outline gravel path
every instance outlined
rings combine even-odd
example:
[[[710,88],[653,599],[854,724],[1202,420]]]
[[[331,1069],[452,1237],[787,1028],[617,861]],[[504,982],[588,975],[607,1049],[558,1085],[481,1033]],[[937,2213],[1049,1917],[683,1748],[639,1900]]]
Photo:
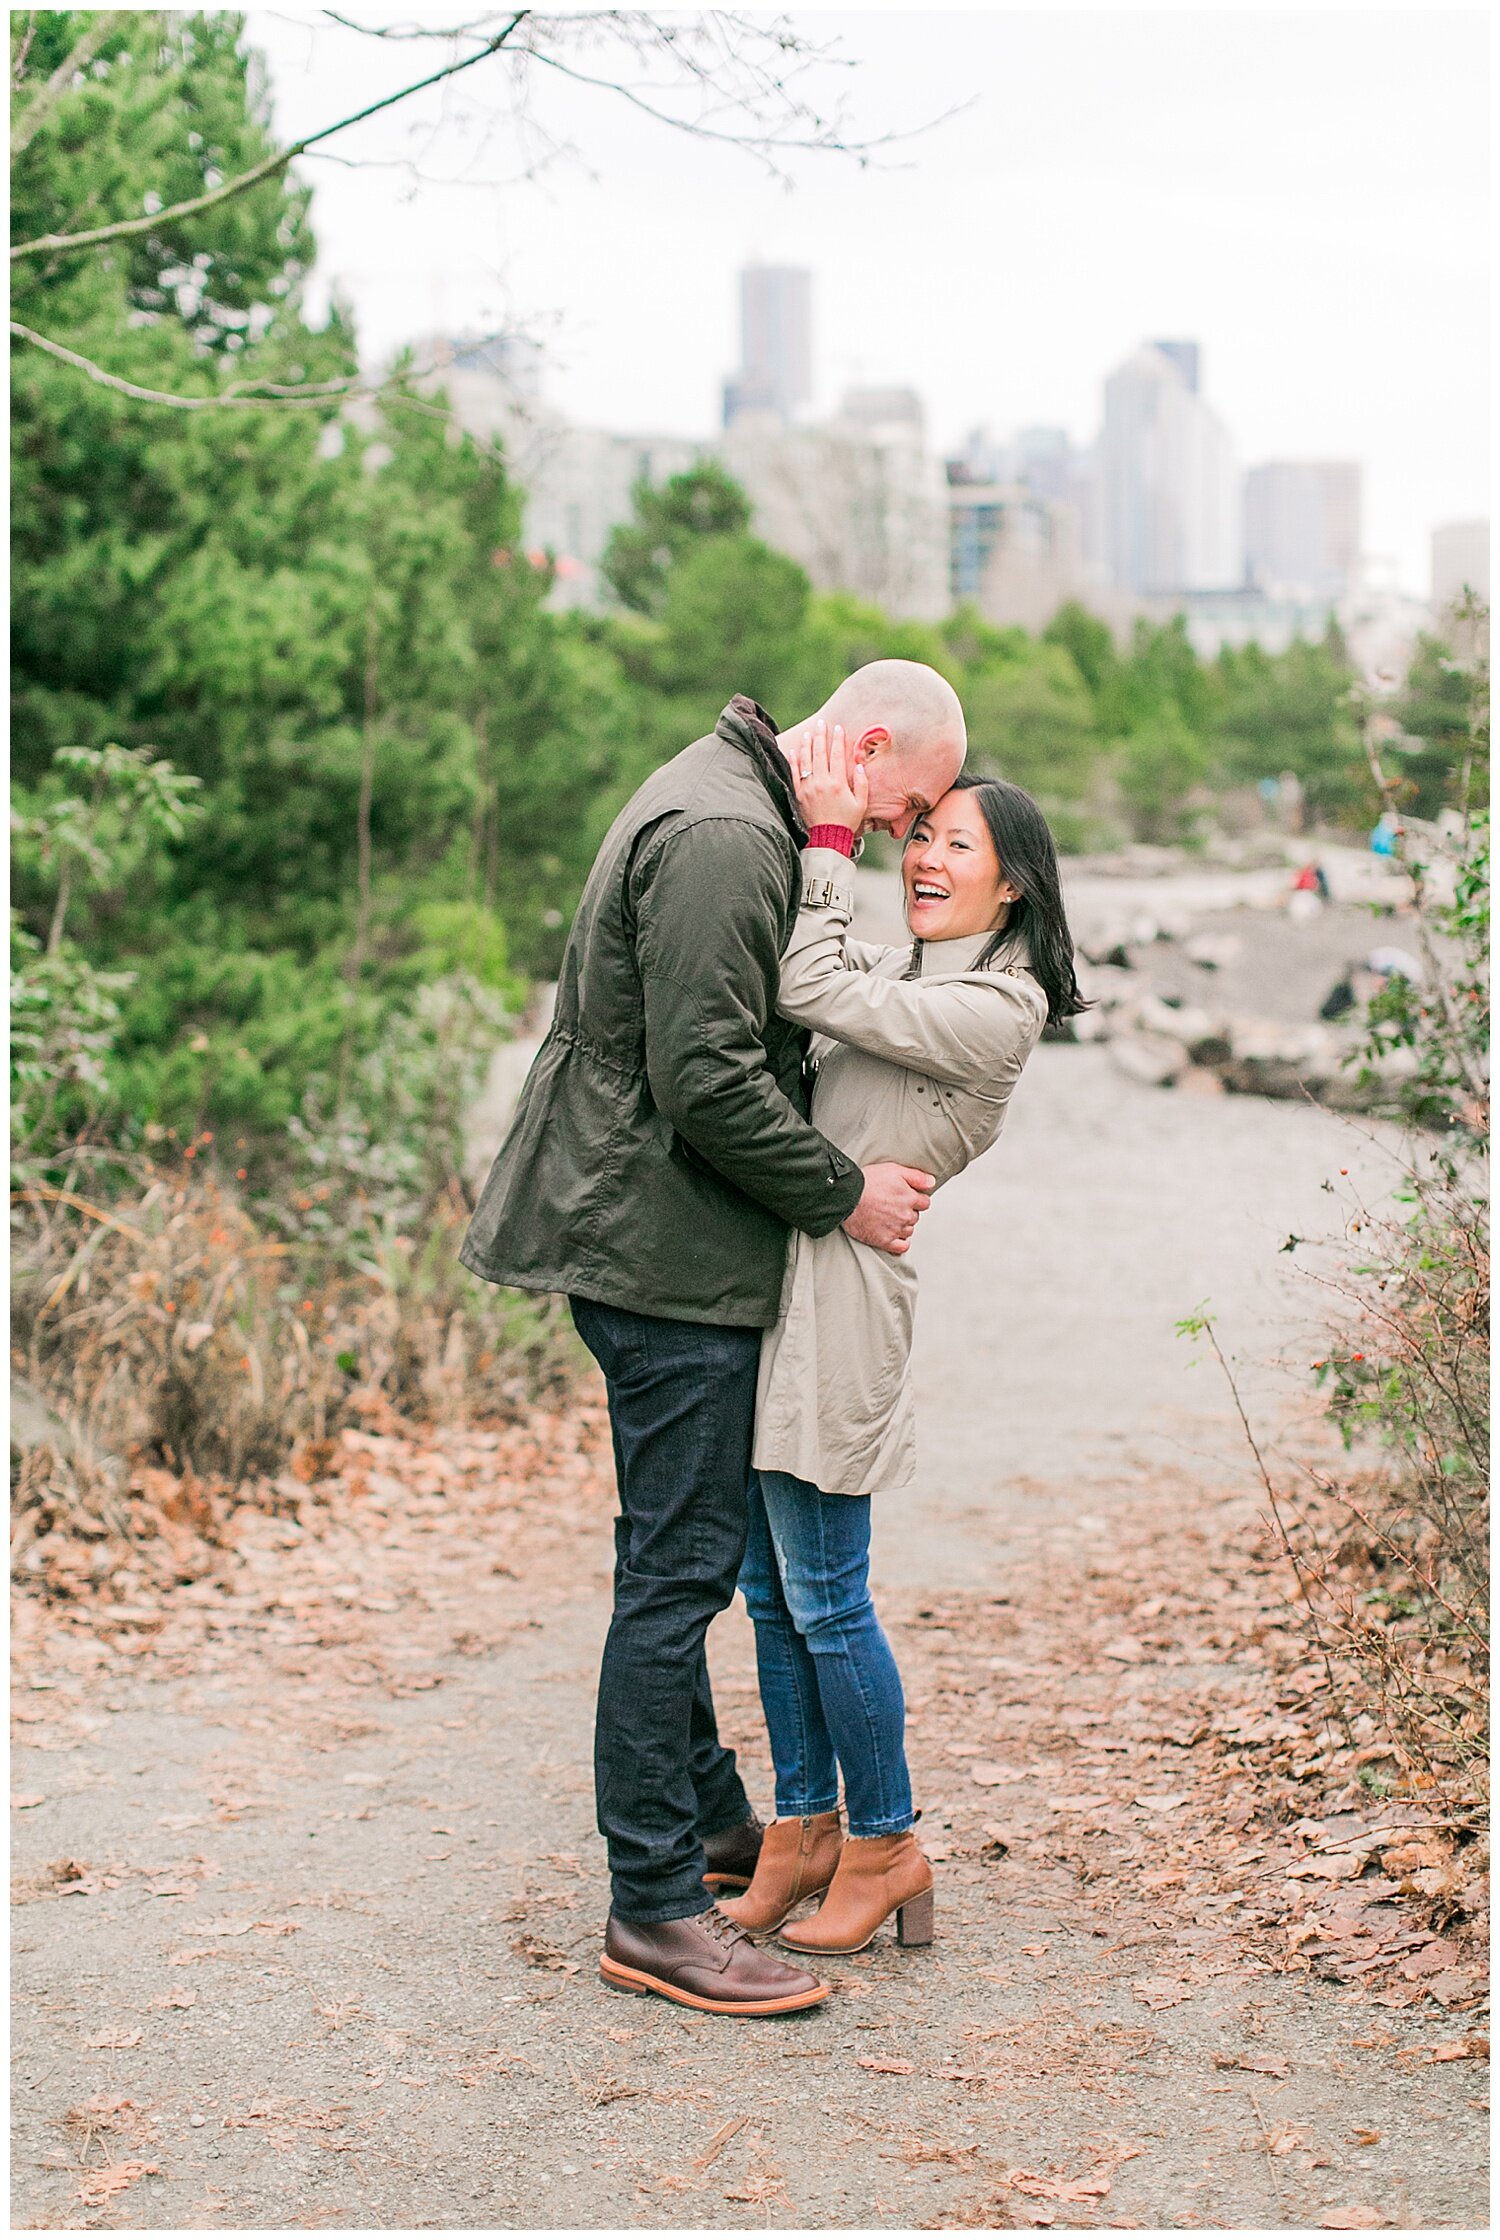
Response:
[[[905,1955],[886,1940],[837,1971],[838,1996],[803,2018],[728,2024],[609,1994],[593,1972],[605,1887],[589,1789],[590,1694],[607,1610],[608,1500],[597,1411],[524,1433],[346,1441],[342,1472],[296,1513],[247,1516],[235,1574],[101,1629],[20,1608],[16,1833],[14,2221],[25,2227],[778,2227],[1483,2225],[1484,2071],[1474,2058],[1429,2058],[1471,2028],[1398,1973],[1358,1985],[1320,1981],[1256,1896],[1285,1860],[1256,1821],[1255,1773],[1211,1738],[1246,1707],[1278,1700],[1261,1617],[1239,1603],[1254,1498],[1226,1395],[1172,1325],[1207,1297],[1265,1418],[1299,1430],[1302,1301],[1283,1237],[1329,1226],[1324,1180],[1349,1165],[1378,1187],[1387,1154],[1325,1113],[1246,1100],[1175,1097],[1122,1080],[1097,1048],[1040,1051],[1000,1151],[940,1197],[921,1235],[922,1485],[879,1517],[877,1571],[908,1679],[923,1826],[941,1857],[939,1942]],[[769,1801],[747,1625],[737,1610],[714,1630],[723,1722]]]

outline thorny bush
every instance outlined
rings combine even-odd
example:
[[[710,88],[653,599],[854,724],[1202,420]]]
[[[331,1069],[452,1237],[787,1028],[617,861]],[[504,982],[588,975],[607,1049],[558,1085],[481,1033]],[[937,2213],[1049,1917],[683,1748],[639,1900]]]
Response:
[[[1488,1211],[1489,841],[1487,818],[1462,802],[1462,838],[1442,864],[1435,830],[1404,826],[1401,792],[1372,745],[1369,760],[1412,876],[1423,985],[1397,980],[1373,1008],[1366,1057],[1377,1060],[1394,1046],[1409,1047],[1417,1061],[1405,1084],[1406,1143],[1399,1185],[1385,1206],[1349,1205],[1335,1265],[1316,1272],[1334,1302],[1327,1348],[1316,1369],[1353,1468],[1344,1476],[1312,1471],[1307,1492],[1281,1501],[1277,1518],[1347,1735],[1372,1720],[1381,1740],[1360,1752],[1359,1780],[1376,1795],[1420,1793],[1462,1828],[1476,1825],[1486,1812],[1489,1612],[1488,1558],[1489,1215]],[[1483,767],[1488,732],[1487,671],[1482,661],[1470,668],[1472,767]]]

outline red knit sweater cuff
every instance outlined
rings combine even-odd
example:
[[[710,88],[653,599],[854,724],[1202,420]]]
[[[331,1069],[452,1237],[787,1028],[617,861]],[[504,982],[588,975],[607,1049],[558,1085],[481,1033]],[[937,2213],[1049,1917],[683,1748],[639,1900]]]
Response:
[[[854,850],[854,835],[851,829],[841,825],[824,824],[811,827],[808,832],[807,846],[832,848],[846,857],[852,859]]]

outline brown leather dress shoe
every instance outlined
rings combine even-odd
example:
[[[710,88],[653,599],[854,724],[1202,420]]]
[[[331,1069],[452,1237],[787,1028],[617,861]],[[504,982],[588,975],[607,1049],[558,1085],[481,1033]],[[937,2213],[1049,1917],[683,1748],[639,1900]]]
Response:
[[[616,1989],[639,1994],[657,1994],[689,2007],[725,2015],[763,2016],[798,2011],[826,1999],[830,1987],[751,1943],[744,1931],[713,1907],[700,1915],[654,1924],[627,1923],[611,1913],[599,1972]]]
[[[759,1861],[749,1888],[741,1898],[723,1901],[722,1909],[730,1919],[755,1936],[779,1929],[802,1899],[822,1895],[832,1881],[838,1864],[842,1840],[840,1813],[836,1810],[802,1819],[774,1820],[765,1831]]]
[[[746,1821],[703,1839],[707,1865],[703,1880],[711,1890],[742,1890],[748,1887],[755,1875],[765,1830],[753,1811]]]
[[[887,1836],[845,1839],[836,1874],[817,1913],[782,1932],[784,1943],[801,1953],[844,1954],[863,1950],[889,1915],[896,1914],[898,1941],[904,1946],[931,1944],[933,1936],[933,1872],[912,1831]]]

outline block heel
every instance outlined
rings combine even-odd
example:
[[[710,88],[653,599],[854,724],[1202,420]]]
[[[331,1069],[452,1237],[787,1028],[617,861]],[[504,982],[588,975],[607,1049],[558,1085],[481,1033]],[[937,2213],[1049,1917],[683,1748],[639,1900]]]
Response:
[[[798,1953],[851,1953],[865,1950],[883,1924],[895,1917],[897,1940],[902,1947],[928,1946],[933,1938],[932,1870],[910,1829],[889,1836],[845,1839],[830,1889],[815,1916],[780,1929],[783,1942]]]
[[[917,1947],[931,1945],[934,1937],[934,1891],[930,1888],[898,1907],[896,1917],[897,1941],[903,1947]]]

